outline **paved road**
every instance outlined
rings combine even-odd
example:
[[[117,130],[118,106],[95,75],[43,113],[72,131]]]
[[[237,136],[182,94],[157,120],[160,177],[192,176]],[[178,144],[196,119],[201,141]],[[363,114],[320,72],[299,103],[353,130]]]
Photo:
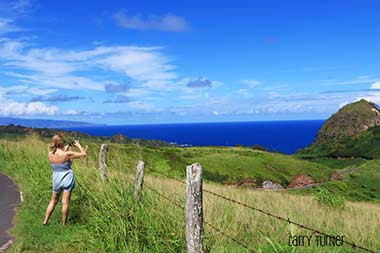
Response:
[[[10,178],[5,175],[0,173],[0,252],[5,252],[6,248],[10,246],[10,244],[14,239],[5,232],[12,227],[12,219],[15,213],[15,208],[20,202],[20,194],[16,185]]]

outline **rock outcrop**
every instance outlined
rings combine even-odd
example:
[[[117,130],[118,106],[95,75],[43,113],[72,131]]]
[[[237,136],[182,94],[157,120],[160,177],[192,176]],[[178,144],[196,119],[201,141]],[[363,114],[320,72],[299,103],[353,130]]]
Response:
[[[270,190],[283,190],[284,188],[283,186],[278,183],[273,182],[269,180],[265,180],[267,181],[264,181],[262,187],[263,185],[263,189]]]
[[[315,184],[314,180],[313,179],[310,175],[305,175],[302,174],[294,176],[291,182],[287,187],[288,188],[299,188],[314,184]]]

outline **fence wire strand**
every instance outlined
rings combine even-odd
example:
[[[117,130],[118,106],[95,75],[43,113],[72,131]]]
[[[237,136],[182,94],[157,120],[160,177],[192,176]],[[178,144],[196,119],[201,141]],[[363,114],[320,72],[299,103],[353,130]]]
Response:
[[[307,226],[290,220],[290,218],[285,218],[271,213],[266,211],[241,202],[230,198],[226,196],[213,192],[204,188],[202,190],[212,195],[223,199],[227,201],[232,202],[239,205],[252,210],[262,213],[266,215],[289,223],[299,227],[321,235],[329,237],[333,237],[334,236]],[[353,242],[347,241],[343,239],[341,241],[351,246],[354,248],[360,249],[368,252],[375,253],[379,253],[375,251],[356,244]],[[154,170],[154,172],[158,173],[163,176],[178,182],[182,184],[186,183],[176,178],[165,175]]]
[[[255,251],[249,247],[244,243],[238,240],[230,235],[227,234],[218,228],[207,221],[205,220],[203,220],[204,223],[214,230],[218,232],[229,239],[233,241],[242,247],[246,249],[250,252],[252,253],[256,253],[256,251]],[[151,191],[155,193],[159,196],[163,198],[168,201],[175,206],[180,209],[184,209],[184,206],[173,200],[156,190],[149,186],[147,186],[145,185],[146,188]]]
[[[290,220],[290,218],[286,218],[276,215],[264,210],[252,206],[245,203],[241,202],[220,194],[203,188],[202,190],[212,195],[225,200],[236,204],[241,206],[261,213],[279,220],[284,221],[309,231],[325,236],[330,237],[334,236],[313,228],[307,226]],[[352,248],[359,249],[372,253],[379,253],[375,251],[356,244],[353,242],[342,239],[341,241],[346,244],[352,246]],[[205,221],[203,222],[208,225],[215,230],[219,232],[229,238],[243,247],[253,252],[252,250],[245,246],[245,244],[238,241],[234,238],[230,236],[219,230],[211,224]],[[175,202],[171,200],[162,194],[155,190],[149,187],[152,192],[154,192],[165,199],[169,201],[173,204],[180,208],[184,208],[182,206]],[[167,178],[171,179],[180,183],[186,185],[186,183],[176,178],[169,176],[155,170],[150,169],[151,171],[159,174]]]

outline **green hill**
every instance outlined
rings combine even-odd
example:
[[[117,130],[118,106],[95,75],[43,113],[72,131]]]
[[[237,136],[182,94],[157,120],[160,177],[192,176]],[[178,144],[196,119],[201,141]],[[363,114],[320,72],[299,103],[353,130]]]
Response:
[[[380,112],[376,104],[374,104],[363,99],[359,101],[345,106],[329,118],[319,131],[315,141],[308,147],[296,153],[298,155],[306,158],[321,157],[343,158],[358,157],[368,159],[373,159],[380,158]]]
[[[372,127],[380,125],[380,112],[375,104],[362,99],[362,100],[349,104],[343,107],[336,113],[331,116],[322,127],[318,133],[315,141],[312,145],[317,145],[334,141],[341,139],[341,138],[354,137]]]
[[[379,165],[380,151],[380,113],[376,104],[365,100],[361,100],[345,106],[327,120],[318,133],[315,141],[308,147],[297,152],[296,157],[305,159],[322,164],[337,171],[354,169],[353,171],[340,177],[339,180],[327,182],[324,186],[330,190],[349,199],[362,200],[380,200],[380,188],[377,186],[380,181],[380,169]],[[309,192],[307,190],[302,192]]]

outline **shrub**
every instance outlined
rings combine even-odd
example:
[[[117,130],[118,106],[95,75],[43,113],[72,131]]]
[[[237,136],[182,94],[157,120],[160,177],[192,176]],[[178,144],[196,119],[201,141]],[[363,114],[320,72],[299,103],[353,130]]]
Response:
[[[251,148],[255,150],[267,151],[267,149],[259,144],[256,144],[251,147]]]
[[[344,209],[345,205],[345,201],[344,197],[340,196],[339,196],[328,190],[324,188],[320,187],[321,188],[318,188],[314,195],[314,199],[316,200],[318,204],[332,208],[339,209]]]

